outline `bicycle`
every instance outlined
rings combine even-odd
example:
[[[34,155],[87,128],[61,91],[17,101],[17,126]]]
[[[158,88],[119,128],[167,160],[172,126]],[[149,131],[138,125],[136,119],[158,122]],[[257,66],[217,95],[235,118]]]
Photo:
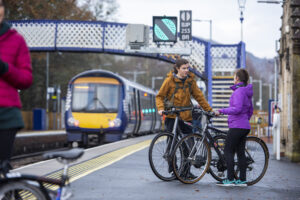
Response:
[[[167,115],[171,114],[175,114],[176,116],[172,132],[164,131],[155,136],[152,141],[149,148],[148,157],[151,168],[154,174],[160,179],[166,181],[170,181],[176,179],[175,175],[172,168],[172,153],[176,144],[183,136],[182,131],[181,133],[180,128],[178,125],[180,118],[180,112],[192,110],[192,107],[187,107],[179,109],[172,108],[168,111],[163,111],[163,114]]]
[[[84,154],[84,149],[75,148],[70,150],[53,152],[44,154],[44,157],[48,159],[52,158],[56,158],[58,162],[64,164],[63,171],[62,175],[60,179],[55,179],[42,176],[31,175],[27,174],[15,173],[10,173],[4,174],[4,177],[0,178],[0,200],[12,200],[16,199],[20,200],[25,199],[50,200],[54,199],[57,200],[62,200],[69,199],[72,195],[68,189],[69,185],[69,178],[68,174],[69,164],[73,162],[79,158]],[[59,187],[58,191],[48,189],[49,187],[54,185]]]
[[[206,173],[210,173],[216,180],[221,181],[225,179],[225,173],[227,169],[224,154],[224,150],[226,138],[226,132],[217,129],[209,125],[211,120],[216,115],[199,109],[196,111],[202,114],[202,121],[203,127],[193,127],[198,129],[199,133],[187,135],[180,140],[175,147],[172,158],[174,172],[176,176],[182,183],[191,184],[200,180]],[[268,167],[269,151],[264,141],[257,137],[249,136],[246,140],[246,149],[245,151],[247,163],[247,184],[252,185],[261,180],[265,173]],[[186,146],[187,141],[190,141],[191,146],[187,146],[188,156],[187,156],[182,153],[182,149],[187,147]],[[237,178],[239,174],[238,163],[235,158],[235,178]],[[185,176],[187,170],[196,177],[192,179]],[[215,133],[214,138],[210,132]],[[256,156],[257,151],[259,155]]]

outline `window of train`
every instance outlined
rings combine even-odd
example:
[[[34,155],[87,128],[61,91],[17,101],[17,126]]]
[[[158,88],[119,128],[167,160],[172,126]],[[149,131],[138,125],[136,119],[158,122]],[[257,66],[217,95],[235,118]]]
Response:
[[[128,118],[129,122],[133,122],[131,121],[135,120],[135,113],[136,111],[135,106],[136,108],[134,99],[135,95],[134,97],[134,92],[132,87],[129,87],[128,90],[129,99],[129,103],[128,108],[129,114]]]
[[[80,84],[75,84],[73,89],[72,108],[72,112],[87,112],[114,113],[118,111],[119,102],[120,86],[118,85],[112,84],[90,83],[82,83]]]
[[[141,92],[140,98],[141,100],[141,107],[144,118],[144,119],[146,118],[147,119],[151,119],[152,115],[151,97],[151,95],[149,93],[145,92]]]

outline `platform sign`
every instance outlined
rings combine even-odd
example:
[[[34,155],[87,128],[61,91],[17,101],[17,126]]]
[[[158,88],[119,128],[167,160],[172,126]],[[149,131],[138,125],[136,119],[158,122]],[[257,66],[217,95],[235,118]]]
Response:
[[[180,11],[180,40],[183,41],[188,41],[192,40],[192,11],[190,10],[183,10],[185,11]]]
[[[177,17],[159,16],[153,16],[153,42],[177,42]]]

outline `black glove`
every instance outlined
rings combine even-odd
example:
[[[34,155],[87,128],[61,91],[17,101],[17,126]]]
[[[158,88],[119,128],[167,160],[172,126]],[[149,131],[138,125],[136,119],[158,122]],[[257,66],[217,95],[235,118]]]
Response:
[[[0,75],[6,72],[7,70],[7,63],[3,62],[0,58]]]

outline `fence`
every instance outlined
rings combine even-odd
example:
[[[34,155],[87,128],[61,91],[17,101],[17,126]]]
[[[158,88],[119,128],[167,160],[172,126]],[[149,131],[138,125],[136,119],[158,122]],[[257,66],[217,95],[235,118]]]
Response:
[[[63,129],[64,127],[64,119],[61,115],[61,113],[56,113],[50,112],[48,113],[47,113],[48,125],[48,130],[54,130]],[[29,131],[27,130],[33,130],[33,112],[31,111],[22,111],[22,115],[24,122],[25,126],[23,130]]]

